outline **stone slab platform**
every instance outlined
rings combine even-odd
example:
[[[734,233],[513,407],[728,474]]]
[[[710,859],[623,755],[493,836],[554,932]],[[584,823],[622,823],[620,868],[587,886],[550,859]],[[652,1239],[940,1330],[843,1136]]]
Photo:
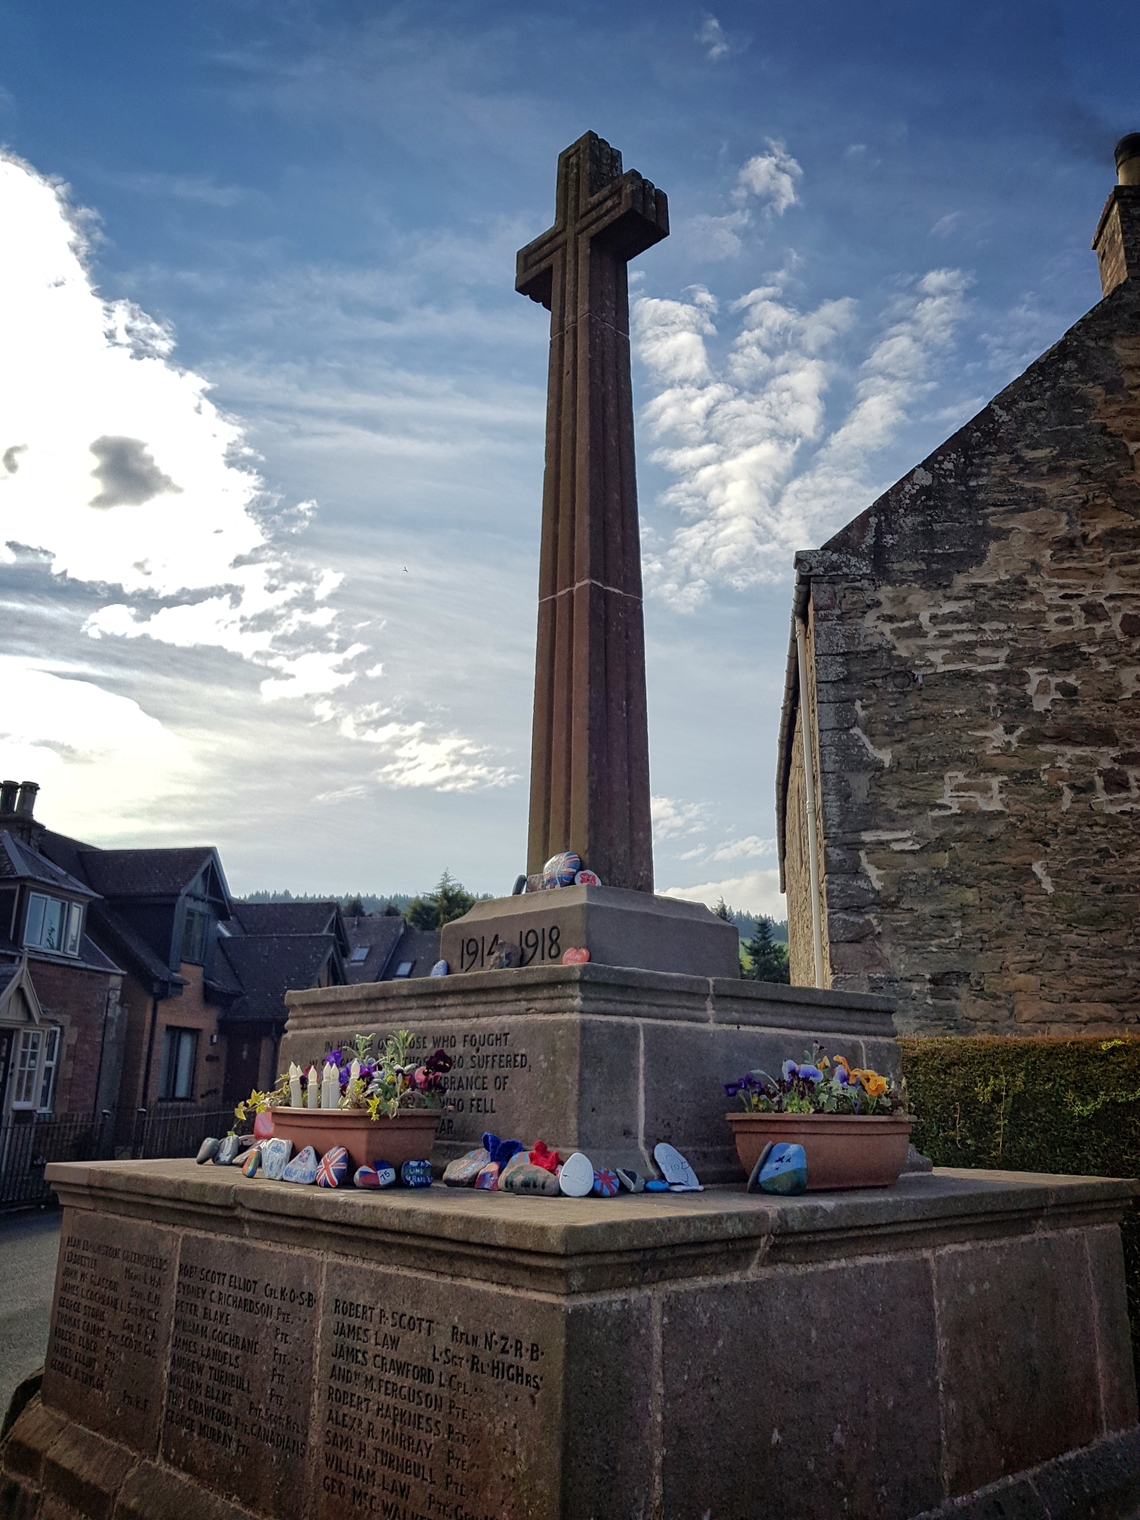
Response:
[[[456,1063],[448,1079],[452,1109],[442,1121],[437,1156],[447,1160],[478,1144],[484,1131],[547,1143],[564,1153],[582,1148],[597,1165],[627,1166],[651,1174],[653,1145],[666,1140],[681,1148],[705,1182],[731,1182],[743,1177],[725,1117],[724,1083],[757,1066],[772,1071],[819,1039],[829,1052],[898,1076],[900,1067],[890,1000],[881,997],[590,964],[582,966],[537,966],[462,975],[289,992],[289,1018],[279,1061],[307,1064],[360,1032],[386,1037],[393,1029],[410,1029],[423,1052],[443,1045]]]
[[[1,1456],[0,1513],[28,1520],[249,1520],[340,1520],[354,1515],[457,1520],[835,1520],[900,1520],[953,1514],[967,1520],[1127,1520],[1140,1502],[1140,1444],[1117,1219],[1136,1189],[1133,1182],[942,1170],[883,1190],[776,1200],[725,1187],[694,1195],[568,1201],[442,1190],[367,1195],[252,1181],[225,1169],[164,1161],[53,1165],[48,1173],[66,1209],[44,1387],[16,1422]]]

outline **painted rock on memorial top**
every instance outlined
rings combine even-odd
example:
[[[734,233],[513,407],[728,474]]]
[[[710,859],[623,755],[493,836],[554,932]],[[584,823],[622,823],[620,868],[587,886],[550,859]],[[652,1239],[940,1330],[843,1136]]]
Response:
[[[779,1143],[774,1145],[760,1173],[759,1184],[761,1191],[774,1194],[793,1195],[805,1193],[807,1185],[807,1163],[803,1146],[787,1143]]]
[[[432,977],[446,977],[449,973],[449,964],[446,960],[440,959],[433,965],[429,974]]]
[[[492,1159],[486,1147],[480,1147],[450,1162],[443,1173],[443,1182],[450,1187],[472,1187],[481,1169]]]
[[[226,1136],[219,1144],[213,1158],[213,1164],[221,1166],[230,1166],[243,1147],[239,1136],[231,1134]]]
[[[432,1185],[433,1177],[430,1159],[414,1159],[404,1162],[400,1169],[400,1177],[404,1185],[410,1188],[427,1188]]]
[[[248,1152],[242,1165],[241,1170],[244,1176],[251,1178],[256,1176],[261,1167],[261,1150],[259,1145]]]
[[[594,1194],[603,1197],[615,1197],[619,1191],[619,1180],[615,1171],[605,1168],[594,1170],[593,1186],[592,1190]]]
[[[306,1145],[284,1168],[281,1179],[287,1182],[302,1184],[312,1184],[315,1180],[319,1163],[314,1148]]]
[[[592,959],[589,949],[582,947],[570,947],[564,953],[562,959],[562,965],[586,964]]]
[[[586,869],[582,869],[576,873],[574,880],[575,885],[598,886],[602,885],[600,879],[594,871]]]
[[[692,1167],[676,1148],[667,1143],[659,1143],[654,1149],[654,1158],[666,1181],[672,1189],[686,1191],[699,1191],[703,1189]]]
[[[503,1190],[519,1195],[558,1196],[560,1192],[559,1180],[555,1173],[542,1167],[528,1163],[512,1171]]]
[[[574,851],[564,851],[550,858],[543,867],[543,875],[548,881],[552,879],[556,886],[569,886],[574,884],[576,875],[582,869],[582,861]]]
[[[274,1127],[271,1111],[265,1110],[257,1114],[254,1122],[253,1131],[255,1138],[260,1140],[273,1137]]]
[[[382,1189],[394,1185],[397,1179],[396,1170],[391,1163],[380,1160],[374,1165],[364,1165],[357,1169],[353,1179],[356,1187],[364,1189]]]
[[[326,1188],[337,1188],[343,1181],[348,1170],[349,1158],[345,1146],[333,1146],[322,1157],[317,1170],[316,1181],[318,1186]]]
[[[197,1163],[201,1165],[211,1161],[217,1152],[220,1142],[218,1138],[211,1137],[203,1140],[196,1156]]]
[[[646,1185],[645,1180],[635,1170],[618,1167],[616,1172],[620,1185],[627,1191],[634,1194],[644,1192]]]
[[[261,1149],[261,1164],[263,1177],[268,1180],[283,1180],[283,1174],[292,1154],[293,1146],[290,1140],[278,1136],[263,1142]]]
[[[589,1158],[577,1150],[568,1157],[559,1174],[559,1185],[561,1193],[570,1197],[586,1197],[591,1191],[594,1184],[594,1168]]]

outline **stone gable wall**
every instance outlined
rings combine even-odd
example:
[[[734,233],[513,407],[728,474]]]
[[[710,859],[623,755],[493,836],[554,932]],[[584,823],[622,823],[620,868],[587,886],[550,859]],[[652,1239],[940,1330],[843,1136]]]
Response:
[[[886,993],[900,998],[899,1031],[926,1033],[1116,1033],[1140,1024],[1140,581],[1140,294],[1128,280],[953,438],[822,550],[801,557],[812,578],[827,927],[833,987]],[[799,918],[790,917],[793,967],[802,965]],[[788,850],[789,902],[800,891]]]

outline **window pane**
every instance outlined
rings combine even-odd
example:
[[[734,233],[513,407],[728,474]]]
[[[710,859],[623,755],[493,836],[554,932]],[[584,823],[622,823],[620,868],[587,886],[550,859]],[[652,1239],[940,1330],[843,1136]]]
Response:
[[[176,1080],[176,1089],[173,1096],[177,1098],[190,1098],[193,1093],[193,1084],[197,1039],[197,1032],[185,1030],[181,1032],[179,1047]]]
[[[13,1105],[29,1106],[34,1100],[42,1040],[42,1030],[22,1030],[17,1057],[16,1077],[13,1101]]]
[[[41,1111],[50,1111],[52,1104],[55,1077],[57,1071],[61,1030],[57,1027],[53,1027],[47,1031],[44,1055],[44,1060],[38,1107]]]
[[[173,1095],[173,1080],[177,1065],[178,1031],[168,1026],[164,1032],[163,1058],[159,1084],[159,1097],[168,1098]]]
[[[41,944],[42,940],[45,910],[49,901],[42,895],[32,893],[29,897],[29,901],[25,935],[25,941],[27,945],[37,946]]]
[[[55,951],[61,951],[63,946],[67,904],[57,899],[47,898],[45,904],[43,935],[40,943],[44,948]]]
[[[79,904],[69,904],[68,911],[67,934],[65,949],[68,955],[79,955],[83,909]]]
[[[182,945],[181,959],[187,962],[200,964],[204,962],[207,933],[211,921],[209,915],[195,910],[188,910],[185,918]]]

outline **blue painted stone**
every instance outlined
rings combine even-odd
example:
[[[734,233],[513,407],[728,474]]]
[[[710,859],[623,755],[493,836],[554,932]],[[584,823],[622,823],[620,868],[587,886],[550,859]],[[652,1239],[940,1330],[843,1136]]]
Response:
[[[762,1192],[784,1195],[793,1195],[805,1193],[807,1185],[807,1165],[805,1152],[802,1146],[786,1143],[780,1143],[774,1145],[760,1172],[759,1185]]]
[[[441,959],[433,965],[429,974],[432,977],[446,977],[449,973],[449,963],[445,960]]]
[[[261,1149],[261,1162],[262,1174],[266,1180],[282,1180],[284,1171],[292,1154],[293,1146],[290,1140],[275,1136],[263,1142]]]
[[[696,1191],[703,1190],[696,1175],[691,1166],[678,1150],[670,1144],[663,1142],[654,1147],[654,1158],[665,1179],[674,1190],[683,1191]]]
[[[198,1164],[205,1164],[213,1159],[220,1144],[220,1139],[211,1137],[203,1140],[197,1154],[196,1160]]]
[[[774,1142],[767,1142],[763,1147],[751,1171],[746,1188],[748,1193],[755,1193],[760,1191],[760,1174],[774,1147]]]
[[[213,1158],[213,1164],[220,1166],[231,1166],[243,1147],[239,1136],[231,1134],[222,1139]]]
[[[413,1188],[426,1188],[431,1186],[433,1178],[430,1160],[426,1159],[418,1159],[404,1162],[400,1170],[401,1179],[405,1186]]]
[[[595,1169],[592,1190],[595,1195],[603,1197],[613,1197],[617,1195],[620,1185],[616,1172],[606,1168]]]
[[[317,1185],[326,1188],[337,1188],[343,1181],[348,1169],[349,1158],[346,1148],[342,1146],[334,1146],[327,1151],[321,1159],[316,1174]]]
[[[315,1182],[319,1163],[314,1148],[307,1145],[296,1157],[285,1166],[282,1175],[282,1181],[303,1184],[311,1184]]]
[[[645,1192],[659,1193],[666,1192],[670,1190],[668,1182],[658,1179],[650,1179],[645,1182]]]

